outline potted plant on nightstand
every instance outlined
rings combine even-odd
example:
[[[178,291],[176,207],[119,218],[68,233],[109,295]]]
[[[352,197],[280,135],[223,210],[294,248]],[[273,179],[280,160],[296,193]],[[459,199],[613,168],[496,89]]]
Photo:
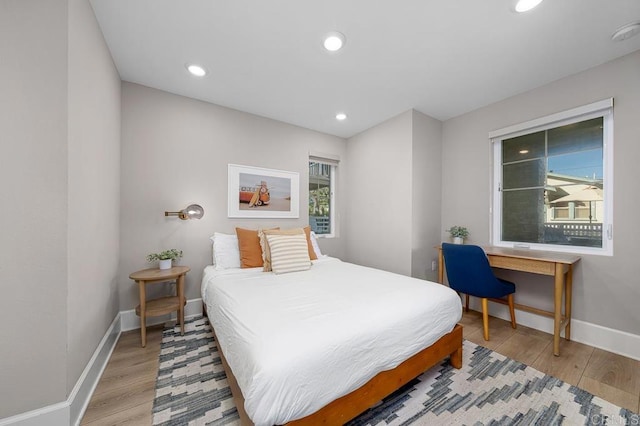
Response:
[[[463,244],[464,242],[464,238],[465,238],[469,235],[469,231],[466,227],[454,225],[449,229],[446,231],[450,233],[453,238],[453,243],[456,244]]]
[[[147,261],[151,263],[152,262],[159,261],[159,269],[170,269],[172,266],[172,261],[181,258],[184,253],[180,250],[174,249],[170,249],[157,253],[152,253],[147,256]]]

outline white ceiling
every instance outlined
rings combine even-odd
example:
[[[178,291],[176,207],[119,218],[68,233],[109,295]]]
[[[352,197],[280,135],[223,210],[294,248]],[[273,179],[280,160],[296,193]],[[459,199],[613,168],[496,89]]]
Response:
[[[261,0],[90,0],[121,77],[125,80],[343,137],[350,137],[408,109],[413,108],[437,119],[444,120],[578,72],[640,49],[640,35],[619,43],[610,39],[614,31],[627,23],[640,20],[640,0],[545,0],[538,8],[523,14],[512,12],[512,0]],[[330,53],[322,48],[322,36],[329,31],[340,31],[347,36],[346,46],[338,52]],[[185,63],[201,63],[210,73],[204,78],[194,78],[185,70]],[[349,118],[341,123],[334,119],[339,110],[347,113]]]

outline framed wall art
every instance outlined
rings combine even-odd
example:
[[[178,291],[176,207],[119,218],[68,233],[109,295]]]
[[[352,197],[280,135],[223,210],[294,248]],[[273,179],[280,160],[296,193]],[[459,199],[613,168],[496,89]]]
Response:
[[[286,171],[239,165],[228,164],[228,217],[233,218],[299,218],[299,173]]]

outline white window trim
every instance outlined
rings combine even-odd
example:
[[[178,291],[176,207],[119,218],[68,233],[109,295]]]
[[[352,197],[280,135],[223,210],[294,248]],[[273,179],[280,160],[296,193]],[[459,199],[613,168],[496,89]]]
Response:
[[[335,238],[337,235],[337,225],[336,221],[337,203],[335,193],[337,177],[337,167],[340,160],[339,156],[323,153],[310,152],[309,155],[308,162],[315,162],[325,164],[331,166],[330,197],[330,212],[329,216],[330,222],[330,233],[326,234],[316,234],[316,238]]]
[[[515,125],[489,132],[489,138],[493,145],[493,155],[491,192],[492,198],[490,213],[490,236],[492,245],[502,247],[524,248],[557,252],[613,256],[613,250],[613,115],[613,97],[601,101]],[[603,222],[603,248],[548,244],[528,243],[517,243],[501,240],[502,218],[502,199],[500,190],[502,179],[502,154],[501,145],[503,140],[531,133],[591,119],[603,116],[603,151],[604,155],[603,172],[603,189],[606,196],[605,208]]]

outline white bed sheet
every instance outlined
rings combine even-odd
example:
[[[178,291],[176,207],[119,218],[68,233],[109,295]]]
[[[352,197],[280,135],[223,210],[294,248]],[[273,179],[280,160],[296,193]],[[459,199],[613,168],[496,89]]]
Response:
[[[243,393],[246,412],[256,425],[282,424],[311,414],[332,401],[360,387],[381,371],[392,369],[452,330],[462,315],[460,299],[454,291],[439,284],[343,262],[335,258],[326,257],[316,261],[308,271],[278,275],[262,272],[262,268],[216,271],[212,266],[205,268],[202,284],[202,295],[221,347]]]

